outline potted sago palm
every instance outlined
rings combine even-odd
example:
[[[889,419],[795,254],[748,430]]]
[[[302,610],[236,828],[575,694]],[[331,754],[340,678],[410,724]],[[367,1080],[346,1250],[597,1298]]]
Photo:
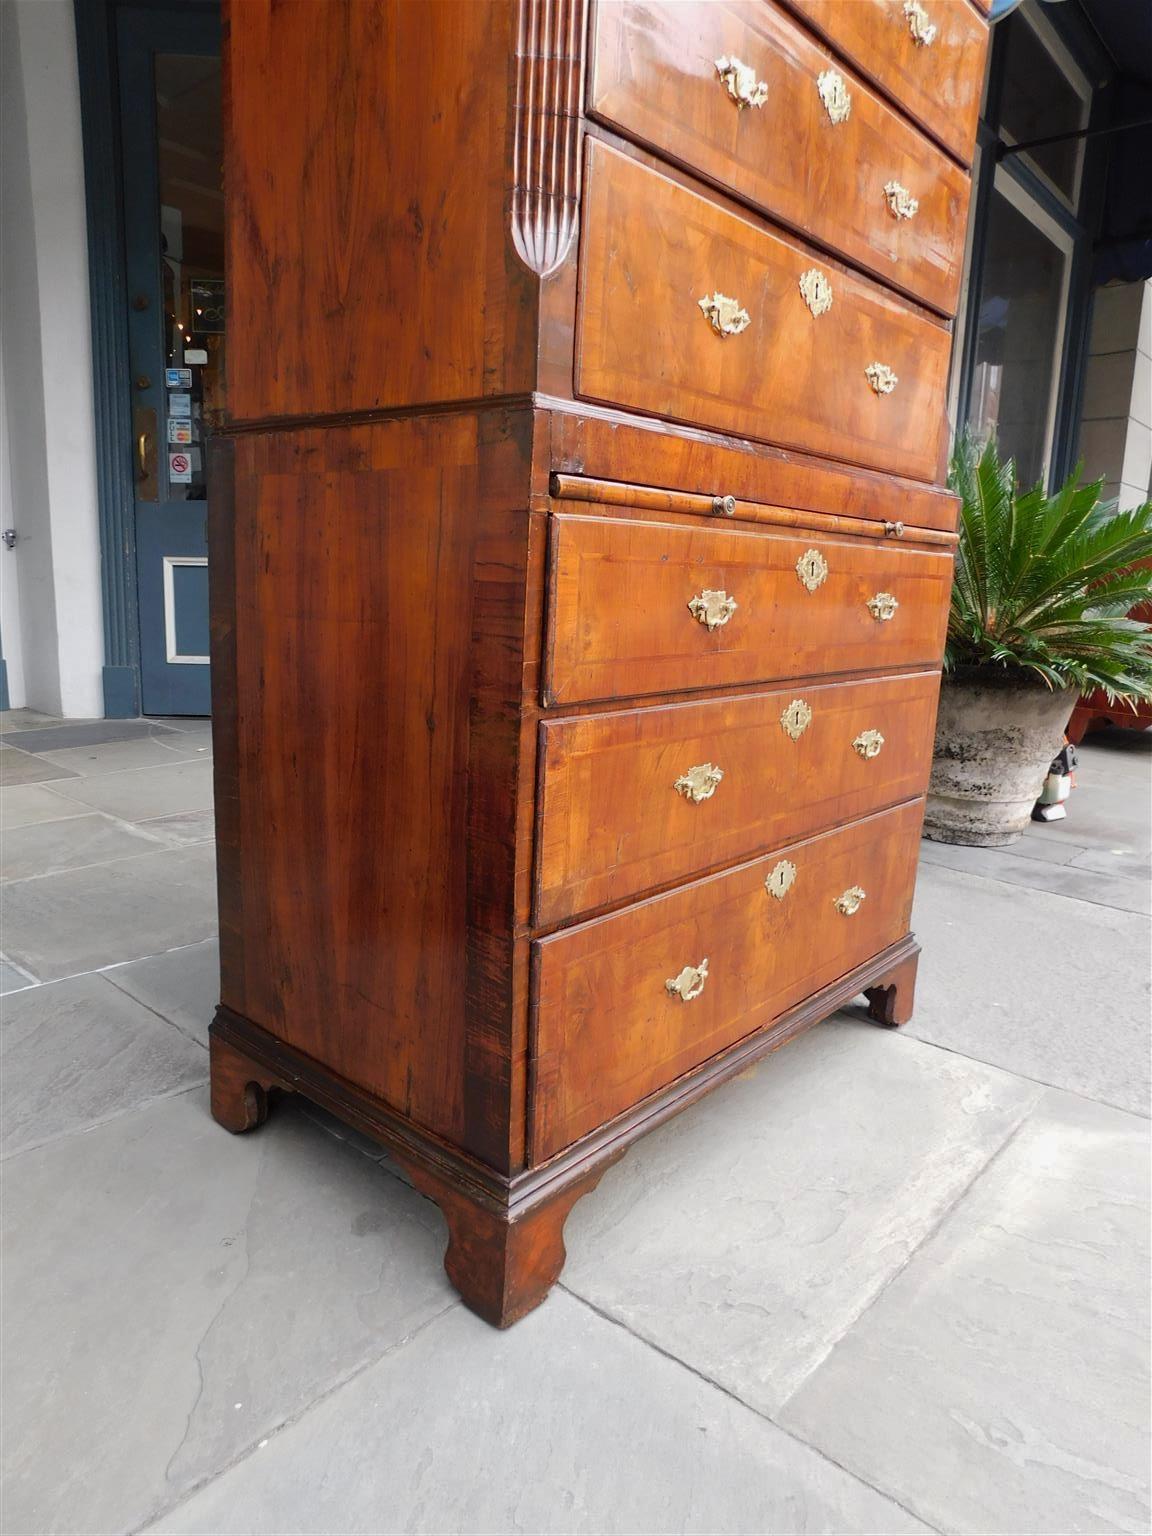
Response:
[[[1113,701],[1152,698],[1152,627],[1128,616],[1130,608],[1152,599],[1152,569],[1138,563],[1152,557],[1152,502],[1125,513],[1100,500],[1101,482],[1079,484],[1079,471],[1051,496],[1039,486],[1018,493],[1013,460],[1002,460],[994,443],[981,448],[965,436],[955,448],[949,481],[961,500],[959,534],[933,764],[924,835],[936,841],[993,846],[1010,844],[1022,835],[1079,693],[1099,688]]]

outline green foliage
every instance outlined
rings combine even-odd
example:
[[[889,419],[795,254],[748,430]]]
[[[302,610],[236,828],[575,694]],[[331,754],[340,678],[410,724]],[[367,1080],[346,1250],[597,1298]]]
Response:
[[[1054,688],[1103,689],[1111,699],[1152,697],[1152,627],[1127,616],[1133,606],[1152,601],[1152,567],[1152,536],[1152,502],[1123,513],[1100,501],[1101,482],[1079,484],[1082,465],[1054,495],[1048,497],[1040,486],[1017,493],[1013,460],[1001,461],[994,441],[981,448],[965,435],[956,443],[949,479],[961,499],[960,527],[945,660],[946,670],[977,666],[1037,676]]]

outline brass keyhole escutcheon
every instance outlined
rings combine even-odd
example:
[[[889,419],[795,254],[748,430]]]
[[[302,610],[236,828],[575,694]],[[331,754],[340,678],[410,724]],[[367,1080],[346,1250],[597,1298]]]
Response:
[[[764,881],[766,891],[778,901],[782,901],[796,880],[796,867],[790,860],[780,860],[773,867]]]
[[[794,741],[798,740],[811,723],[813,713],[810,705],[804,699],[794,699],[781,714],[780,723],[786,734]]]
[[[828,563],[824,556],[816,549],[809,549],[802,554],[795,565],[798,578],[807,591],[814,592],[822,585],[827,578],[829,571]]]

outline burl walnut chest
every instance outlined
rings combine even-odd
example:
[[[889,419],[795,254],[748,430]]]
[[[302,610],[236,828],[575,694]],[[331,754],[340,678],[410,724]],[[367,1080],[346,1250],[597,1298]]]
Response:
[[[212,1028],[213,1114],[233,1132],[261,1122],[271,1089],[299,1092],[386,1144],[448,1219],[447,1272],[472,1309],[503,1326],[537,1306],[561,1270],[566,1213],[634,1139],[862,992],[880,1025],[908,1019],[918,954],[909,918],[951,580],[956,504],[943,487],[950,322],[957,300],[988,24],[972,0],[327,0],[323,5],[246,0],[226,8],[230,423],[214,447],[211,550],[223,1001]]]

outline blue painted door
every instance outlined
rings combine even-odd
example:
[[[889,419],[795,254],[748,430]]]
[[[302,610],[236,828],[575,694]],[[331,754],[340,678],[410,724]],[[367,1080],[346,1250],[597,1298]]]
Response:
[[[142,708],[147,715],[208,715],[209,710],[206,438],[222,423],[224,403],[224,253],[221,92],[218,13],[214,7],[184,4],[177,8],[124,6],[118,11],[118,52],[131,393]]]

